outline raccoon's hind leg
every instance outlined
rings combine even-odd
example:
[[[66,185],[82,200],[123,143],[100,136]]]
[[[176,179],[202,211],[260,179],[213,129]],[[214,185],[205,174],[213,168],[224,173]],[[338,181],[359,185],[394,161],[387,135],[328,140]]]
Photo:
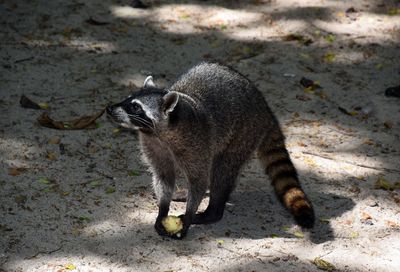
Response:
[[[210,191],[210,198],[208,207],[205,211],[196,215],[193,220],[193,224],[210,224],[219,221],[223,216],[225,205],[228,200],[231,193],[235,189],[236,180],[242,166],[248,158],[247,154],[226,152],[216,156],[214,159],[211,172]]]

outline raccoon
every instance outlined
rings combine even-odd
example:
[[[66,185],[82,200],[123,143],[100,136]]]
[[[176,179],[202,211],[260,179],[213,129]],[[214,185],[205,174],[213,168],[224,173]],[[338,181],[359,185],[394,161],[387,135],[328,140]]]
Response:
[[[142,88],[120,103],[107,107],[107,113],[116,123],[123,127],[138,130],[143,159],[150,167],[153,177],[153,186],[158,202],[159,211],[155,224],[155,228],[159,235],[180,239],[186,236],[190,224],[209,224],[219,221],[223,216],[225,205],[233,189],[242,167],[255,151],[271,181],[277,196],[283,204],[292,214],[299,225],[308,228],[313,227],[315,219],[313,208],[300,185],[296,170],[285,146],[284,138],[278,122],[261,93],[246,77],[233,69],[216,63],[200,63],[181,76],[174,84],[167,88],[156,88],[152,76],[146,79]],[[168,215],[170,203],[174,192],[177,168],[183,172],[188,182],[186,213],[180,216],[184,227],[180,232],[173,234],[166,232],[161,222]],[[210,191],[209,205],[204,212],[195,213],[208,187]]]

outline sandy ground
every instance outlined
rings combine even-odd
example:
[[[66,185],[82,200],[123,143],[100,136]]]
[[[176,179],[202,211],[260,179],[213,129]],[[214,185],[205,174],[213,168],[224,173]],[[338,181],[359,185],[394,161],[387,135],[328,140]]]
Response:
[[[329,262],[340,271],[400,271],[400,189],[393,185],[400,180],[400,99],[384,96],[385,89],[400,84],[400,7],[398,1],[359,0],[337,1],[332,0],[176,1],[147,1],[151,8],[144,10],[131,8],[126,0],[19,1],[0,0],[0,271],[320,271],[311,261],[318,257]],[[175,241],[159,237],[152,228],[157,211],[150,183],[151,179],[139,157],[137,136],[127,131],[117,132],[104,116],[98,120],[96,130],[62,131],[41,127],[36,120],[42,111],[20,108],[19,99],[23,93],[38,102],[50,104],[49,115],[57,119],[67,119],[99,111],[110,101],[118,102],[141,84],[148,74],[153,74],[158,85],[166,85],[191,66],[202,60],[217,60],[231,65],[248,76],[262,91],[281,122],[287,137],[287,143],[305,189],[315,206],[318,219],[315,228],[309,232],[299,229],[276,199],[257,162],[252,160],[245,168],[222,221],[214,225],[192,227],[185,241]],[[306,89],[299,83],[302,76],[318,82],[322,89]],[[377,180],[390,182],[392,190],[375,189]],[[173,215],[184,211],[184,203],[172,203]],[[200,209],[206,206],[206,198]]]

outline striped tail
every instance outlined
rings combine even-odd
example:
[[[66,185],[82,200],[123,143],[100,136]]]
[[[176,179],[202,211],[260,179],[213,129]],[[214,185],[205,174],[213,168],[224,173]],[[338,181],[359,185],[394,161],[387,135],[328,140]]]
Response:
[[[293,214],[296,221],[301,227],[312,228],[315,221],[314,211],[310,201],[307,198],[300,185],[295,167],[292,163],[284,142],[284,137],[278,126],[274,132],[267,135],[258,148],[258,157],[266,168],[266,173],[271,179],[277,196],[286,208]]]

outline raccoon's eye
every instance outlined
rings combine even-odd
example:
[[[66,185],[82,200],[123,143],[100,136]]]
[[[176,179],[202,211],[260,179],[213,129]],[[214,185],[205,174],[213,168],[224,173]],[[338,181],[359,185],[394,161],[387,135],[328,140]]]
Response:
[[[140,105],[139,105],[136,103],[132,103],[130,106],[130,110],[133,112],[140,112],[142,110]]]

